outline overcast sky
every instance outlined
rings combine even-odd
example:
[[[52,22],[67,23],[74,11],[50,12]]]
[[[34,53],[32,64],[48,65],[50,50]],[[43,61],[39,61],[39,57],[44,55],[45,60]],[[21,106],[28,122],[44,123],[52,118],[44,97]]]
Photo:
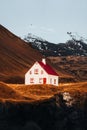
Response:
[[[7,28],[15,34],[21,37],[23,37],[29,33],[39,36],[51,42],[57,43],[61,42],[65,42],[69,39],[69,35],[68,37],[67,32],[75,32],[84,37],[87,38],[87,0],[0,0],[0,24],[1,24]]]

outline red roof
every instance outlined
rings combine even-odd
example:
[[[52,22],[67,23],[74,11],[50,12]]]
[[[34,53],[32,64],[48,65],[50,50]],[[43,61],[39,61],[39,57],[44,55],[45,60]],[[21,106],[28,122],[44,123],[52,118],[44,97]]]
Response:
[[[48,74],[58,76],[58,74],[47,64],[42,63],[44,62],[38,62],[40,65]]]

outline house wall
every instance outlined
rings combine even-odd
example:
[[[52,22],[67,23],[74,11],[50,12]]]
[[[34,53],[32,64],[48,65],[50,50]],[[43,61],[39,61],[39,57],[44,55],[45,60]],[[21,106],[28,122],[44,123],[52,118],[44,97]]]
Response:
[[[49,74],[48,79],[49,84],[51,84],[57,86],[58,86],[59,81],[59,77],[58,76],[50,75]]]
[[[43,84],[43,78],[46,78],[47,79],[46,82],[48,85],[48,75],[44,70],[38,63],[37,61],[25,75],[25,83],[26,85],[31,84]],[[31,83],[30,80],[32,78],[34,78],[34,82]],[[38,74],[35,74],[35,70],[38,69]],[[41,74],[41,71],[43,71],[43,74]],[[31,75],[30,73],[31,71]]]
[[[25,75],[25,83],[26,85],[37,84],[44,84],[43,78],[46,78],[46,84],[51,84],[57,86],[58,86],[59,77],[57,76],[52,75],[48,75],[48,73],[40,66],[38,62],[36,62]],[[35,70],[38,69],[38,73],[35,74]],[[31,79],[34,79],[32,83],[31,80]],[[41,73],[43,70],[43,74]],[[56,80],[56,81],[55,82],[55,80]]]

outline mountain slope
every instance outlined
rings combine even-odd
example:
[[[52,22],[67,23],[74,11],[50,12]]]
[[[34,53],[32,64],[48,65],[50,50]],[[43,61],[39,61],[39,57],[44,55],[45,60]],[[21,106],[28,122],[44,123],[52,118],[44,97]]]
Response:
[[[8,30],[1,25],[0,26],[0,80],[8,82],[18,82],[16,83],[20,82],[18,83],[24,82],[24,75],[32,64],[37,60],[41,60],[41,55],[38,51],[34,49],[29,45],[18,37],[13,34]]]
[[[87,81],[87,56],[62,56],[60,57],[48,57],[48,59],[50,59],[52,65],[56,67],[55,68],[56,70],[60,70],[61,74],[60,82],[71,82],[75,81],[73,82],[82,81]]]
[[[4,100],[2,101],[9,100],[13,100],[11,99],[16,100],[25,100],[25,97],[24,97],[18,92],[13,89],[6,84],[2,82],[0,82],[0,100]]]
[[[24,38],[25,41],[31,43],[32,47],[40,51],[43,55],[48,56],[71,56],[69,55],[78,56],[87,56],[87,45],[84,41],[80,40],[76,40],[76,39],[69,40],[65,43],[61,43],[57,44],[51,43],[47,41],[42,39],[42,38],[37,37],[31,34],[28,34],[28,36]]]
[[[0,81],[2,81],[10,83],[24,83],[24,78],[25,74],[31,66],[35,61],[40,61],[42,57],[41,53],[36,49],[29,44],[22,40],[18,37],[13,34],[8,30],[1,25],[0,26]],[[87,81],[86,75],[87,73],[87,58],[83,56],[77,56],[73,55],[75,56],[63,57],[63,56],[53,57],[47,57],[47,61],[49,65],[53,67],[56,72],[58,72],[58,73],[60,77],[60,82],[68,82],[83,81]],[[42,39],[38,38],[40,40],[44,42],[44,45],[46,45],[46,42],[47,42],[47,47],[49,46],[52,49],[57,48],[57,45],[53,44],[49,44],[47,41],[46,41]],[[49,56],[51,53],[55,56],[54,53],[50,52],[48,48],[44,47],[46,48],[42,50],[44,54]],[[64,53],[62,48],[63,44],[59,44],[61,47],[60,51],[62,55]],[[37,47],[36,41],[35,44]],[[83,47],[86,48],[86,46]],[[35,38],[37,37],[33,37]],[[32,39],[34,40],[36,39]],[[69,44],[68,42],[67,44]],[[85,43],[84,45],[86,45]]]

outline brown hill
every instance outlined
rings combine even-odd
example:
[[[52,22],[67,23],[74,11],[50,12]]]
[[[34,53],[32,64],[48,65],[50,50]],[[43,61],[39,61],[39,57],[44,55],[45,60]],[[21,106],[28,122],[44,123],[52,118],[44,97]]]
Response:
[[[2,82],[0,82],[0,99],[5,100],[25,100],[25,96],[24,98],[21,94],[14,90],[6,84]]]
[[[59,88],[52,85],[25,85],[21,84],[23,85],[16,84],[18,85],[14,84],[9,84],[10,87],[19,93],[23,96],[29,99],[31,99],[34,101],[40,100],[39,101],[46,99],[46,100],[50,98],[56,94],[58,93],[59,89]],[[30,101],[32,100],[28,100]]]
[[[42,101],[47,100],[53,97],[57,94],[57,95],[60,94],[65,93],[63,92],[68,92],[73,95],[75,95],[79,93],[81,94],[79,95],[82,95],[86,93],[87,93],[87,82],[71,83],[64,84],[66,83],[61,84],[57,87],[50,85],[26,85],[20,84],[22,85],[18,84],[8,84],[1,82],[0,83],[0,97],[1,101],[3,98],[4,102],[6,100],[13,101],[14,99],[17,103],[17,101],[26,102],[31,102]]]
[[[32,45],[25,42],[21,39],[15,35],[13,34],[8,30],[1,25],[0,26],[0,81],[3,81],[9,83],[24,83],[24,76],[27,71],[36,60],[38,61],[41,60],[42,56],[37,50],[32,48],[31,46]],[[56,71],[58,71],[59,75],[61,75],[61,71],[60,70],[59,72],[57,68],[56,67]],[[53,67],[55,68],[55,66],[53,63]],[[50,65],[51,65],[49,61],[48,61]],[[69,77],[70,79],[70,76]]]
[[[56,70],[59,70],[60,74],[60,82],[76,82],[87,81],[87,56],[65,56],[67,57],[63,56],[61,57],[49,57],[50,60],[52,65],[54,66]]]
[[[38,51],[34,49],[29,45],[18,37],[13,34],[8,30],[1,25],[0,26],[0,81],[11,82],[15,83],[19,83],[24,82],[24,75],[32,64],[37,60],[41,60],[41,55]]]
[[[0,81],[2,81],[10,83],[24,83],[24,76],[27,71],[36,60],[38,61],[41,60],[42,56],[37,50],[31,47],[31,44],[25,42],[21,39],[15,35],[13,34],[8,30],[1,25],[0,26]],[[59,57],[49,57],[47,58],[49,63],[58,73],[60,77],[60,82],[68,82],[83,81],[87,81],[87,57],[85,56],[68,56],[66,57],[63,56]]]

